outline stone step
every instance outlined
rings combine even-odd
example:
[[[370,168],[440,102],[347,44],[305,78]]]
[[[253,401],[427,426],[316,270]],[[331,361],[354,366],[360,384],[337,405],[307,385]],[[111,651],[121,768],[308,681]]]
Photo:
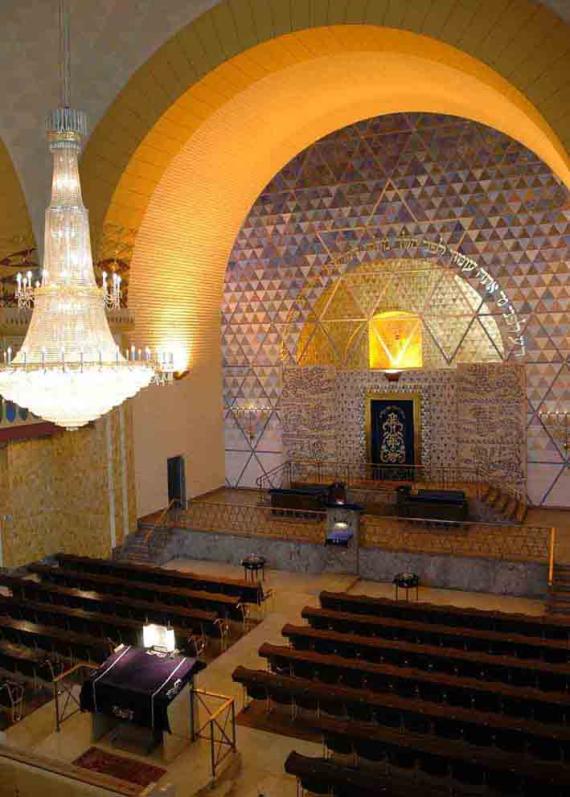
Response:
[[[570,613],[570,600],[559,600],[557,596],[550,595],[548,599],[548,604],[549,608],[556,609],[562,609]]]
[[[494,509],[502,515],[506,514],[506,511],[509,500],[509,496],[499,492],[499,496],[494,504]]]
[[[557,607],[547,606],[547,614],[553,614],[559,616],[565,616],[570,617],[570,609],[568,608]]]
[[[513,497],[509,497],[505,509],[505,515],[507,519],[512,520],[516,518],[516,513],[518,508],[518,504],[517,500]]]
[[[558,573],[555,568],[554,573],[554,581],[555,585],[570,588],[570,577],[566,574],[562,574]]]

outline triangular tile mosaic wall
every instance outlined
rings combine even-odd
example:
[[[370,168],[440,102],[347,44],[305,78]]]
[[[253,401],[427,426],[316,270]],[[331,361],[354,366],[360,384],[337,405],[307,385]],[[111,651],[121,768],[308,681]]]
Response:
[[[227,442],[227,482],[237,486],[249,484],[283,458],[278,415],[282,364],[294,364],[299,356],[299,341],[309,330],[332,363],[339,363],[339,339],[345,340],[355,301],[363,319],[373,312],[387,287],[384,275],[358,288],[358,265],[371,269],[365,246],[378,237],[425,236],[460,250],[483,266],[508,295],[523,325],[528,396],[528,492],[533,504],[568,505],[568,454],[538,416],[542,410],[570,409],[570,195],[548,167],[527,149],[501,133],[464,119],[427,114],[395,114],[366,120],[329,135],[298,155],[271,181],[254,204],[236,240],[227,270],[222,311]],[[503,331],[503,347],[497,337],[498,322],[484,303],[473,311],[468,288],[451,307],[448,292],[436,285],[428,308],[418,308],[441,368],[456,362],[511,358],[518,353]],[[250,440],[248,434],[238,434],[241,420],[231,410],[253,398],[273,409],[268,430]],[[351,297],[339,296],[336,308],[322,314],[323,298],[337,279],[351,272]],[[423,280],[451,280],[436,261]],[[358,342],[343,367],[363,367]],[[399,287],[412,305],[418,293],[402,282]],[[337,259],[345,252],[353,252],[349,263]],[[345,331],[330,326],[344,321]]]

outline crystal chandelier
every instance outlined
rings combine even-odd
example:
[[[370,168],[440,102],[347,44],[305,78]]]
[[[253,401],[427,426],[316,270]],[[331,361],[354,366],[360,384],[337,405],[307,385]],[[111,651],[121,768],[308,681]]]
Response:
[[[102,289],[96,285],[91,251],[88,214],[82,200],[78,166],[81,139],[86,133],[86,114],[69,107],[69,39],[68,14],[64,0],[60,0],[60,18],[62,65],[62,106],[50,114],[48,121],[48,140],[53,159],[51,200],[45,215],[44,263],[41,282],[32,287],[32,273],[18,279],[17,295],[19,305],[33,310],[27,334],[19,351],[13,359],[9,348],[0,367],[0,395],[46,420],[71,430],[82,426],[108,412],[151,383],[170,381],[173,372],[172,357],[163,353],[152,357],[149,349],[136,351],[133,346],[123,354],[112,337],[104,307],[117,308],[120,302],[120,279],[114,275],[109,285],[105,274]]]

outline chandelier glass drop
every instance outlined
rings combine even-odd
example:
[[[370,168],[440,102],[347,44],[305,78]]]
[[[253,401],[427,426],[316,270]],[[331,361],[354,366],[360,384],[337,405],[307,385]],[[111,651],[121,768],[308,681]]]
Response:
[[[44,264],[41,283],[31,289],[31,274],[25,286],[33,310],[29,327],[21,348],[13,360],[8,349],[0,366],[0,395],[46,420],[71,430],[82,426],[108,412],[154,381],[168,381],[172,376],[171,358],[164,354],[153,359],[149,349],[136,351],[133,346],[124,356],[113,338],[105,313],[110,294],[105,278],[103,288],[98,287],[95,278],[91,251],[88,212],[83,204],[78,166],[81,139],[86,133],[86,114],[68,107],[69,76],[68,15],[63,0],[60,5],[63,87],[62,106],[50,114],[48,121],[48,140],[53,159],[51,199],[45,215]],[[116,280],[111,288],[116,292]]]

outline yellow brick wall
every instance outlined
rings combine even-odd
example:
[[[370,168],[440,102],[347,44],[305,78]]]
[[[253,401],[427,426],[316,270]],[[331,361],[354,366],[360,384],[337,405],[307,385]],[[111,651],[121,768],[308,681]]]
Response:
[[[2,526],[3,567],[16,567],[60,550],[94,556],[108,556],[111,550],[110,494],[109,485],[109,452],[112,464],[111,483],[114,506],[116,544],[120,544],[126,532],[135,528],[133,455],[126,449],[126,471],[122,467],[122,451],[118,410],[90,427],[72,432],[62,432],[50,437],[10,443],[0,450],[0,513],[11,517]],[[125,411],[126,445],[132,444],[130,408]],[[110,442],[108,437],[107,424],[110,431]]]

